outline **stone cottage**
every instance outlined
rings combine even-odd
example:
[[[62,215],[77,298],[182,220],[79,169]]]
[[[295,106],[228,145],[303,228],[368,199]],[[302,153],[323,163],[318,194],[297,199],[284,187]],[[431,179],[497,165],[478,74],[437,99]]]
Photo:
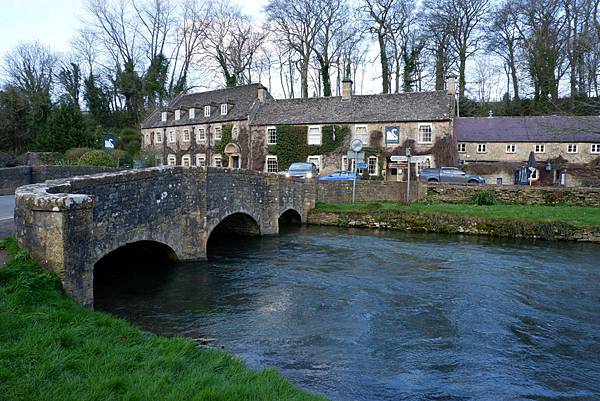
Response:
[[[348,169],[354,167],[346,156],[352,139],[359,138],[365,145],[365,169],[361,172],[374,178],[398,179],[403,170],[396,164],[391,164],[391,156],[404,156],[406,148],[410,148],[417,168],[440,164],[447,165],[455,162],[456,145],[453,139],[454,79],[450,78],[447,91],[441,91],[372,95],[352,95],[352,81],[343,81],[342,96],[317,98],[276,100],[259,84],[179,96],[165,109],[154,112],[142,124],[143,148],[154,150],[162,163],[173,165],[207,165],[275,172],[287,169],[290,163],[298,161],[313,162],[324,175],[338,169]]]

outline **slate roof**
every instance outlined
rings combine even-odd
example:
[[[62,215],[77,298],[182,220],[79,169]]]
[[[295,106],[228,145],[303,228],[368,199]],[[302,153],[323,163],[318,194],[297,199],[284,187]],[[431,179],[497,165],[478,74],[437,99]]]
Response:
[[[181,125],[215,123],[221,122],[243,120],[247,119],[258,102],[258,89],[264,87],[260,84],[252,84],[235,87],[197,93],[181,95],[174,99],[167,108],[168,112],[166,123],[161,121],[161,112],[164,110],[158,109],[151,114],[142,122],[141,127],[146,128],[168,127]],[[228,111],[227,115],[221,116],[220,109],[222,103],[228,103]],[[204,117],[204,106],[211,105],[211,117]],[[188,108],[195,107],[195,119],[189,119]],[[174,116],[174,111],[181,108],[181,120],[175,121]],[[267,91],[267,100],[272,98]]]
[[[421,121],[437,121],[450,120],[451,104],[451,97],[447,95],[446,91],[433,91],[431,92],[423,92],[371,95],[352,95],[351,100],[343,100],[339,97],[327,97],[295,99],[270,100],[260,106],[252,122],[256,125],[299,124],[367,123],[386,122]]]
[[[454,130],[458,142],[595,142],[600,143],[600,116],[536,116],[528,117],[455,118]]]

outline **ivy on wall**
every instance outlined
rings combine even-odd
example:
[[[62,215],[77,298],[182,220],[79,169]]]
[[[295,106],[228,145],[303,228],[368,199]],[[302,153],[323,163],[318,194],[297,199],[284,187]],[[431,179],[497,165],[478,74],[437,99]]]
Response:
[[[284,170],[288,169],[291,163],[296,162],[305,162],[308,156],[313,155],[321,155],[331,153],[339,149],[350,130],[348,126],[344,125],[330,125],[322,127],[322,145],[307,145],[307,138],[308,128],[305,126],[277,125],[277,145],[268,145],[268,153],[277,156],[279,169]]]
[[[221,140],[215,143],[215,148],[217,153],[221,154],[222,160],[222,164],[227,160],[227,156],[225,153],[225,149],[226,145],[232,142],[232,133],[233,123],[226,123],[222,125],[222,133]]]

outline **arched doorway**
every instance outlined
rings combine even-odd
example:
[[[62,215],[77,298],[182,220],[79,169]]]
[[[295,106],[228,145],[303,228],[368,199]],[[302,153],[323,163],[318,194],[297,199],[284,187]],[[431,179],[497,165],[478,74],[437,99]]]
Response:
[[[241,158],[241,150],[238,144],[232,143],[228,143],[225,147],[224,151],[228,158],[228,167],[237,169],[241,168],[242,159]]]

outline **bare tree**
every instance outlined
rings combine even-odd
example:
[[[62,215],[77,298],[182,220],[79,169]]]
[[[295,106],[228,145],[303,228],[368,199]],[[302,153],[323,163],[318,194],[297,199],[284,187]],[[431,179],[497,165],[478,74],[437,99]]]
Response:
[[[4,68],[8,83],[20,89],[29,94],[42,93],[49,95],[53,81],[53,72],[57,62],[57,57],[51,52],[49,48],[39,42],[20,43],[12,52],[6,55],[4,62]]]
[[[425,0],[421,14],[420,19],[425,22],[423,29],[425,37],[427,40],[426,48],[428,52],[434,59],[434,64],[435,90],[444,90],[445,86],[445,80],[451,67],[454,63],[455,58],[452,52],[452,34],[454,25],[450,16],[452,12],[449,1]]]
[[[172,0],[146,0],[142,1],[138,0],[131,3],[136,13],[137,19],[140,23],[140,36],[146,48],[145,55],[150,63],[160,55],[164,55],[166,42],[174,23],[173,19],[173,15],[175,7]]]
[[[507,78],[508,84],[512,83],[514,99],[518,100],[520,95],[519,92],[519,84],[517,66],[517,58],[519,47],[519,35],[517,27],[518,21],[513,1],[507,0],[502,4],[491,12],[491,22],[489,30],[488,51],[495,53],[502,58],[508,70]]]

